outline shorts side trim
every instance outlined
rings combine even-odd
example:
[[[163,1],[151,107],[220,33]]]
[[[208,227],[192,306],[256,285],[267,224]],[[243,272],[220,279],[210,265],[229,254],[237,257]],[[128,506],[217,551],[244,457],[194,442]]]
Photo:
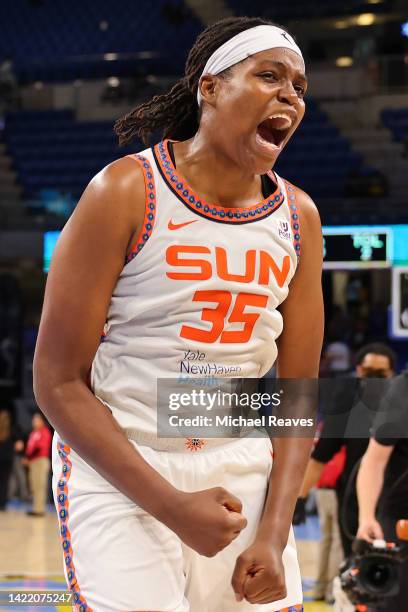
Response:
[[[60,530],[60,534],[68,580],[69,590],[72,592],[75,609],[81,612],[93,612],[91,608],[87,603],[85,598],[81,593],[76,574],[73,558],[73,551],[71,541],[71,536],[68,525],[69,512],[68,483],[72,469],[72,463],[69,455],[71,450],[68,445],[58,442],[57,445],[59,457],[61,458],[62,466],[61,475],[57,485],[57,493],[58,515]]]

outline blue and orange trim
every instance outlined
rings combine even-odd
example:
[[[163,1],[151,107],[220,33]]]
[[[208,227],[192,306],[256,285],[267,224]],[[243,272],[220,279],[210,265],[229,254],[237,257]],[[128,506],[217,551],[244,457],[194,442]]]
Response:
[[[285,180],[286,187],[288,194],[288,202],[291,220],[291,224],[293,235],[293,241],[295,252],[299,260],[301,250],[300,239],[300,226],[299,211],[297,203],[296,194],[296,189],[292,184]]]
[[[143,223],[139,236],[130,253],[127,254],[125,264],[132,260],[139,253],[146,243],[152,233],[155,221],[157,206],[155,183],[153,171],[149,162],[145,157],[137,154],[131,154],[127,156],[137,161],[141,167],[144,177],[146,198],[145,205],[145,211]]]
[[[57,442],[58,453],[62,462],[62,472],[57,487],[57,494],[58,516],[60,528],[60,533],[68,581],[68,586],[73,595],[74,608],[79,612],[94,612],[87,603],[85,598],[81,593],[76,574],[73,558],[73,551],[71,541],[71,536],[68,525],[69,513],[68,484],[72,470],[72,463],[69,455],[71,450],[68,445]],[[277,612],[304,612],[303,604],[298,604],[281,609]]]
[[[72,467],[72,463],[70,459],[70,446],[58,442],[57,446],[59,455],[62,462],[62,472],[57,487],[57,507],[60,530],[60,535],[65,563],[69,589],[72,593],[74,606],[78,612],[92,612],[91,608],[87,603],[85,598],[81,593],[76,574],[73,558],[73,553],[71,541],[71,536],[68,525],[69,513],[68,484],[71,475]]]
[[[240,208],[230,208],[208,203],[198,197],[192,189],[186,184],[184,179],[177,173],[168,150],[168,144],[169,140],[164,140],[153,147],[153,154],[160,172],[164,180],[171,190],[180,200],[184,204],[193,212],[205,218],[218,222],[233,224],[241,224],[250,223],[267,217],[280,207],[284,200],[284,195],[278,186],[273,194],[256,204],[252,206]]]

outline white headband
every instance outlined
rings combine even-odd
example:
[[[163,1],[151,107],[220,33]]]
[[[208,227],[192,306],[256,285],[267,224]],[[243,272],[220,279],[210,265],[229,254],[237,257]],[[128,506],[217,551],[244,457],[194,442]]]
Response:
[[[206,64],[200,78],[205,74],[216,75],[256,53],[273,48],[286,48],[292,50],[303,58],[301,50],[290,35],[285,31],[275,26],[265,25],[261,25],[243,31],[238,34],[223,44],[211,55]],[[200,107],[202,97],[198,88],[197,99],[198,104]]]

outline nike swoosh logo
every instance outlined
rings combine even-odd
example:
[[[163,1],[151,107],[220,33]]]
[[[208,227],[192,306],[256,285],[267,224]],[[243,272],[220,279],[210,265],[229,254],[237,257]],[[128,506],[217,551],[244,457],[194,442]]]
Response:
[[[176,230],[186,226],[197,221],[198,220],[193,220],[181,223],[173,223],[171,219],[170,219],[168,223],[168,229],[171,230]]]

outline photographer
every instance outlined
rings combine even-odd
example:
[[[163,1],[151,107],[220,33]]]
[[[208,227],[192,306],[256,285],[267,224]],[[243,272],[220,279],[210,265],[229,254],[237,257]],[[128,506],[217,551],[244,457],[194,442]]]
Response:
[[[330,406],[324,405],[323,426],[320,437],[313,450],[306,472],[292,523],[297,524],[305,520],[305,501],[312,487],[316,486],[326,465],[344,445],[346,449],[345,467],[336,485],[341,540],[345,558],[351,555],[352,536],[356,533],[358,525],[358,510],[353,479],[359,461],[366,451],[375,413],[369,410],[359,410],[359,400],[363,380],[371,378],[391,378],[394,374],[396,358],[394,353],[386,344],[373,343],[360,348],[355,357],[356,368],[354,376],[337,378],[333,382],[334,392],[329,400]]]
[[[408,518],[408,370],[394,380],[382,404],[382,409],[374,426],[373,437],[362,460],[357,480],[357,491],[359,507],[359,525],[357,538],[372,542],[376,539],[383,539],[403,545],[396,535],[396,523],[398,519]],[[377,612],[395,612],[406,608],[408,600],[408,560],[406,556],[400,567],[399,593],[396,597],[384,598],[370,610]]]

